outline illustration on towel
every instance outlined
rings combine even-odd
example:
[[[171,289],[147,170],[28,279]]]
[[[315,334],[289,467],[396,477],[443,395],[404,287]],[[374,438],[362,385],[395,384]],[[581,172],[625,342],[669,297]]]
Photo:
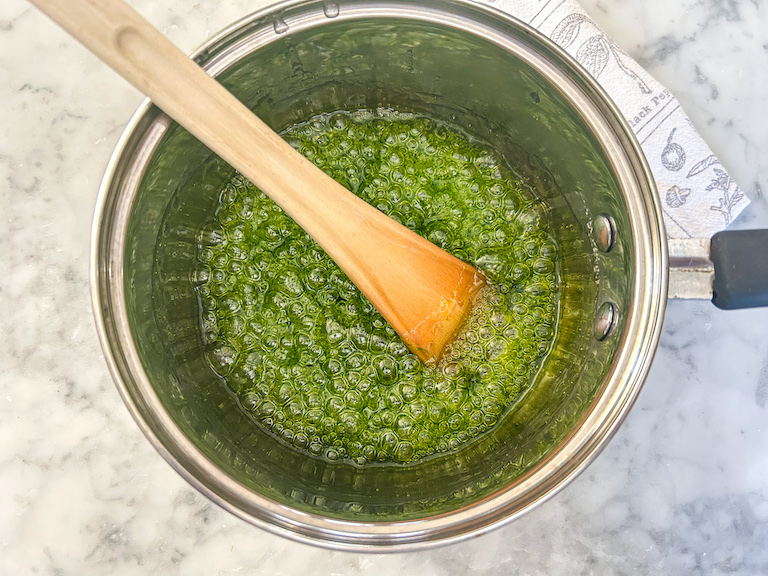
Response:
[[[661,154],[661,160],[664,167],[671,171],[679,171],[684,166],[686,159],[686,155],[685,151],[681,145],[673,141],[674,135],[677,129],[678,128],[673,128],[668,138],[666,145]]]
[[[678,208],[683,205],[686,201],[692,190],[687,188],[681,190],[678,186],[674,185],[667,191],[666,196],[666,200],[668,205],[672,208]]]
[[[551,39],[565,49],[571,46],[579,35],[582,24],[587,24],[599,32],[582,43],[575,56],[579,62],[596,80],[600,75],[606,67],[612,56],[621,71],[636,82],[642,94],[650,94],[651,90],[645,82],[624,63],[621,52],[615,45],[597,26],[591,19],[582,14],[572,13],[564,18],[556,27],[551,35]]]

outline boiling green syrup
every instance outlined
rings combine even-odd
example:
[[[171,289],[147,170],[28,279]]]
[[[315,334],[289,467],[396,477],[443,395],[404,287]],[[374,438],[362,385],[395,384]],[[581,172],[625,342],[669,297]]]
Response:
[[[437,366],[426,366],[406,348],[390,326],[328,256],[282,210],[239,174],[222,189],[214,220],[200,233],[199,255],[208,279],[198,287],[202,331],[209,361],[258,424],[296,448],[330,460],[349,459],[361,466],[373,462],[409,462],[458,448],[496,424],[507,408],[529,387],[553,341],[558,317],[558,285],[555,247],[543,205],[513,176],[494,149],[448,126],[423,117],[386,111],[325,114],[286,129],[282,137],[338,182],[397,221],[484,272],[491,283],[463,331]]]

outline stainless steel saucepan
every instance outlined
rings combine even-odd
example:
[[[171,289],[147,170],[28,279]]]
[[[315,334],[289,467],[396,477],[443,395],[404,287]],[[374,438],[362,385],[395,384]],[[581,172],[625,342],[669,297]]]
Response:
[[[171,465],[199,490],[233,514],[274,532],[340,549],[389,550],[415,549],[466,538],[510,521],[553,495],[592,461],[626,416],[647,374],[659,338],[667,296],[668,252],[660,206],[651,174],[632,132],[605,93],[569,56],[536,31],[489,7],[442,0],[387,1],[353,0],[335,3],[312,0],[282,3],[236,23],[197,52],[196,61],[277,131],[322,112],[384,107],[425,114],[457,125],[493,144],[546,202],[557,238],[562,279],[561,316],[555,346],[530,389],[493,430],[460,450],[411,465],[358,466],[314,458],[286,446],[254,424],[205,361],[194,288],[198,230],[210,219],[219,189],[233,171],[149,102],[145,102],[130,122],[110,162],[99,196],[93,233],[92,292],[102,346],[121,394],[143,432]],[[706,294],[712,275],[704,246],[676,245],[673,255],[684,277],[703,278]],[[700,292],[694,279],[682,290]]]

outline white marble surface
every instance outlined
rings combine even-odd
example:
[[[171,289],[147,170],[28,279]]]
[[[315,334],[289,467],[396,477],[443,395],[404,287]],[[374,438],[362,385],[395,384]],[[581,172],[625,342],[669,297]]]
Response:
[[[99,181],[114,144],[141,96],[21,0],[2,0],[0,14],[0,335],[0,574],[238,574],[404,574],[768,574],[768,310],[723,313],[704,302],[670,302],[660,349],[641,397],[618,434],[594,464],[556,498],[515,523],[475,540],[428,552],[381,556],[331,552],[282,540],[239,521],[198,495],[153,451],[125,410],[103,362],[91,316],[88,288],[88,250],[91,215]],[[768,79],[768,1],[754,0],[584,0],[583,6],[611,36],[677,96],[700,132],[753,202],[735,226],[768,227]],[[265,0],[133,0],[135,6],[185,50],[191,50],[215,30],[262,5]]]

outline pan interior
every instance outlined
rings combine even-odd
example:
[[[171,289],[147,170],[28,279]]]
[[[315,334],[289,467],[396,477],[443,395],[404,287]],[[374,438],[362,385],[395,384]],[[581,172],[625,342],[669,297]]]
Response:
[[[197,233],[210,219],[221,188],[234,171],[156,109],[149,110],[140,127],[163,135],[161,139],[136,141],[131,160],[141,171],[127,228],[124,273],[127,312],[134,343],[157,396],[180,430],[222,471],[257,494],[298,509],[340,519],[385,521],[421,518],[456,510],[521,481],[557,450],[588,413],[614,361],[626,320],[621,312],[610,338],[599,342],[593,335],[596,309],[605,299],[614,302],[618,311],[630,310],[634,269],[627,206],[603,147],[565,96],[529,64],[505,48],[467,31],[412,19],[364,18],[329,20],[321,26],[302,26],[285,35],[253,31],[255,51],[241,38],[219,80],[276,131],[326,111],[386,108],[422,114],[453,125],[492,144],[546,204],[558,246],[561,284],[559,328],[554,346],[532,387],[491,431],[459,450],[409,465],[373,465],[361,468],[345,461],[331,462],[297,452],[254,424],[206,362],[199,327],[199,308],[192,281],[197,258]],[[595,249],[592,222],[601,213],[611,214],[620,236],[608,254]],[[222,51],[202,59],[222,59]]]

